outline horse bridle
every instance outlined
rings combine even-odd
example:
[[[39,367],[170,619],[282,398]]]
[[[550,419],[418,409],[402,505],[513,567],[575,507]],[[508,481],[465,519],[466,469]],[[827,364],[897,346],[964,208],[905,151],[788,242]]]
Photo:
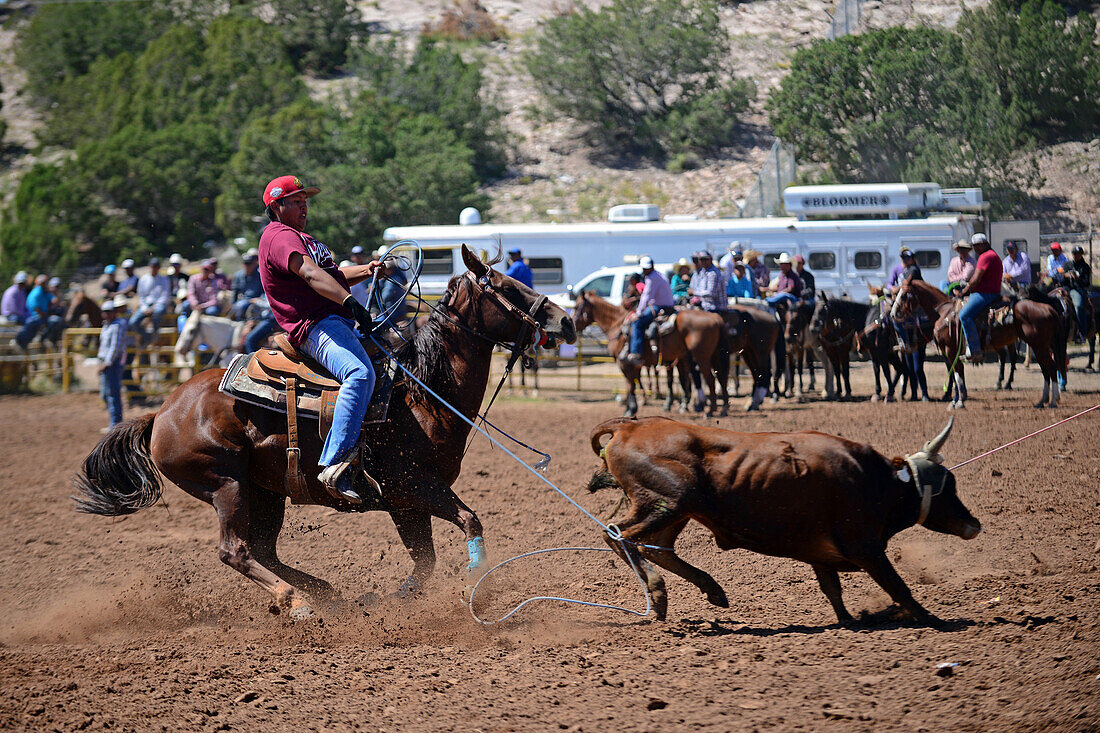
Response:
[[[487,274],[480,277],[469,271],[465,274],[476,293],[489,296],[492,302],[520,321],[522,325],[520,332],[512,343],[498,341],[474,330],[448,312],[452,309],[451,300],[454,290],[448,290],[440,299],[437,307],[432,307],[432,311],[440,315],[453,325],[475,337],[509,351],[510,355],[508,366],[508,372],[528,348],[547,345],[551,338],[534,317],[549,299],[544,295],[538,295],[529,310],[525,312],[506,298],[492,283]]]

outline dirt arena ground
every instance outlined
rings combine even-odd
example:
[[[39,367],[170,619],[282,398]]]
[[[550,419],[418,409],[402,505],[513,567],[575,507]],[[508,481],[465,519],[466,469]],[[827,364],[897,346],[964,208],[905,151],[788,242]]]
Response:
[[[701,528],[688,529],[678,546],[683,556],[713,574],[729,593],[731,609],[711,608],[692,585],[669,575],[670,620],[660,624],[619,613],[548,602],[532,604],[500,627],[479,627],[461,601],[466,550],[458,530],[438,522],[439,574],[422,596],[406,603],[388,597],[412,568],[387,515],[345,516],[315,507],[290,509],[280,548],[284,560],[332,581],[354,603],[351,610],[297,623],[271,612],[264,593],[218,561],[214,512],[171,486],[163,504],[119,521],[75,515],[69,500],[71,476],[99,437],[105,411],[94,395],[0,397],[2,515],[0,524],[0,728],[36,730],[695,730],[1100,730],[1100,411],[957,471],[961,499],[985,526],[972,543],[913,527],[894,539],[888,552],[921,603],[955,625],[947,632],[884,621],[849,628],[839,626],[808,565],[736,551],[721,553]],[[602,544],[593,524],[482,438],[475,441],[455,489],[483,518],[490,555],[497,560],[541,547]],[[735,430],[814,428],[869,442],[888,455],[914,451],[943,425],[948,415],[941,404],[858,403],[767,404],[765,412],[710,421]],[[597,461],[585,443],[590,426],[620,412],[613,402],[512,398],[493,408],[497,423],[554,455],[548,476],[600,516],[610,511],[616,496],[581,492]],[[495,618],[529,595],[558,594],[643,608],[635,579],[607,554],[573,553],[522,560],[494,575],[480,614]],[[952,464],[1100,402],[1100,378],[1074,373],[1076,387],[1056,410],[1035,411],[1034,368],[1013,393],[976,390],[944,452]],[[889,599],[864,575],[843,576],[848,609],[873,613],[887,608]],[[937,676],[937,664],[957,662],[952,676]],[[929,365],[931,382],[942,378],[942,365]]]

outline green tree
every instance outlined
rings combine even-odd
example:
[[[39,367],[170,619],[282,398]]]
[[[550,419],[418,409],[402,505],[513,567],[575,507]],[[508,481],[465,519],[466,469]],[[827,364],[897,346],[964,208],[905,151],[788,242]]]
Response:
[[[40,4],[29,21],[19,32],[16,48],[17,61],[27,74],[27,89],[33,101],[42,107],[64,98],[59,89],[65,82],[87,73],[97,59],[113,57],[123,52],[138,53],[164,30],[170,17],[158,8],[124,3],[86,3],[60,4]]]
[[[599,11],[579,6],[542,24],[533,49],[524,55],[524,62],[547,108],[585,123],[605,144],[663,154],[693,147],[705,149],[726,143],[739,113],[756,92],[750,83],[732,79],[726,64],[729,42],[714,0],[614,0]],[[690,137],[679,124],[691,120]]]
[[[906,180],[937,180],[946,185],[981,185],[990,193],[1018,192],[1035,183],[1037,174],[1033,164],[1021,163],[1014,128],[1000,113],[991,83],[967,68],[960,38],[953,33],[926,28],[894,28],[818,43],[797,53],[793,59],[791,72],[771,95],[767,103],[776,134],[795,145],[800,158],[825,164],[828,174],[843,182],[876,182]],[[998,196],[995,200],[1007,203],[1007,196]]]
[[[1100,47],[1096,39],[1096,19],[1085,11],[1071,19],[1062,5],[1050,0],[994,0],[989,6],[975,10],[965,10],[957,29],[962,38],[966,61],[972,72],[990,81],[994,86],[1004,115],[1020,132],[1021,137],[1055,139],[1082,134],[1094,134],[1100,127]]]
[[[297,68],[303,71],[325,74],[333,74],[343,68],[347,60],[348,52],[354,40],[364,32],[359,12],[354,5],[346,0],[269,0],[272,22],[282,33],[286,47]]]
[[[376,42],[365,47],[357,56],[352,65],[370,91],[379,98],[397,103],[414,113],[432,115],[445,121],[448,126],[475,154],[473,164],[481,180],[490,180],[503,174],[507,163],[506,138],[502,124],[504,113],[495,100],[489,97],[481,62],[475,59],[468,61],[447,44],[421,37],[413,52],[407,52],[394,41]]]

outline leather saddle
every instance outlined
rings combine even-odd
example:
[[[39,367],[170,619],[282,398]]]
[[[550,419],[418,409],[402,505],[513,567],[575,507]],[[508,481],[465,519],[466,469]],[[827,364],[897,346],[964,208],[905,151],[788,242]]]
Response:
[[[261,349],[251,354],[241,354],[234,359],[223,376],[219,390],[236,399],[287,414],[288,436],[286,486],[289,498],[296,504],[323,503],[312,496],[299,466],[300,452],[298,429],[299,419],[317,419],[317,434],[323,441],[331,428],[340,382],[319,364],[292,344],[284,333],[271,337],[276,348]],[[386,418],[394,381],[396,367],[391,363],[372,359],[375,365],[376,383],[364,424],[383,422]]]

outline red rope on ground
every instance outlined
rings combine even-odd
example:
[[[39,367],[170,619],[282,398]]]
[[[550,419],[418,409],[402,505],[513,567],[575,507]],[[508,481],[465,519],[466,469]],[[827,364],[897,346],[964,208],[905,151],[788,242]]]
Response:
[[[972,462],[1008,447],[1014,445],[1083,415],[1094,410],[1100,409],[1100,404],[1096,405],[1041,429],[974,457],[954,466],[949,470],[953,471]]]

